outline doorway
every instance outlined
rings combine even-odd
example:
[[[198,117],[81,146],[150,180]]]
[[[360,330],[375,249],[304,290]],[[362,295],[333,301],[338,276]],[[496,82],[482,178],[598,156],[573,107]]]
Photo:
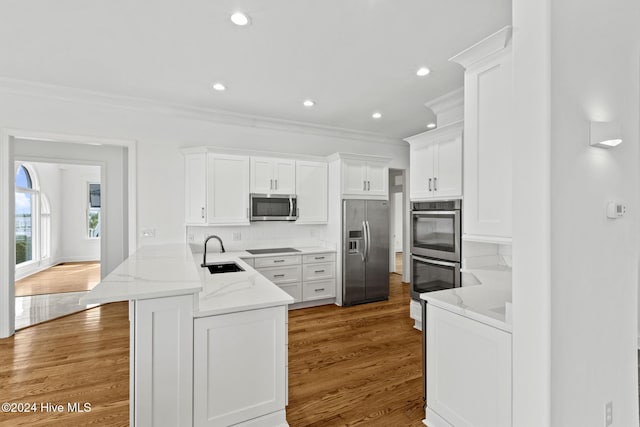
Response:
[[[101,183],[102,165],[74,163],[31,162],[16,158],[15,165],[15,316],[15,328],[19,329],[89,308],[94,305],[80,304],[80,299],[100,281],[100,251],[102,202],[101,197]]]
[[[405,170],[399,169],[389,169],[389,182],[390,230],[389,234],[390,238],[389,246],[390,250],[389,271],[402,276],[404,282],[408,282],[408,276],[405,272],[405,246],[407,226],[406,227],[407,215],[407,210],[405,205],[407,201],[406,188],[405,182],[406,177]]]
[[[104,203],[100,213],[100,278],[104,277],[137,248],[136,229],[136,145],[135,141],[9,129],[0,129],[0,213],[3,219],[0,223],[0,233],[8,237],[0,243],[0,338],[5,338],[14,334],[16,325],[16,296],[15,292],[16,236],[15,186],[16,180],[15,160],[30,163],[88,164],[101,167],[100,175],[101,199]],[[30,311],[37,310],[29,306]],[[60,293],[67,296],[71,293]]]

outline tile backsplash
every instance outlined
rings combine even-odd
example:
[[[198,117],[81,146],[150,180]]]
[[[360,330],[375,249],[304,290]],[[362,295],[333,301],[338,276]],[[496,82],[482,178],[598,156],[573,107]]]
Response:
[[[204,242],[205,238],[210,235],[216,235],[222,238],[226,251],[281,247],[296,247],[325,246],[335,248],[337,242],[328,242],[327,237],[327,225],[298,225],[294,223],[274,221],[275,222],[255,222],[248,226],[226,226],[222,227],[208,226],[186,226],[186,242],[197,244]]]

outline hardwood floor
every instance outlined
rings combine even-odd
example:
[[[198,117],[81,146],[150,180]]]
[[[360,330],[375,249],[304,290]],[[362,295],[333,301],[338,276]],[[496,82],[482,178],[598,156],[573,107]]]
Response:
[[[127,303],[115,303],[102,306],[18,331],[13,337],[0,340],[0,402],[34,402],[38,405],[47,402],[64,405],[65,411],[61,413],[36,412],[32,413],[0,413],[0,426],[76,426],[80,425],[113,426],[128,426],[129,422],[129,331]],[[66,409],[67,402],[91,403],[91,413],[69,413]]]
[[[92,289],[100,280],[100,262],[70,262],[56,265],[48,269],[19,280],[15,282],[15,286],[16,296],[26,296],[58,293],[88,291]]]
[[[422,427],[423,412],[421,373],[421,333],[413,329],[409,314],[409,288],[400,282],[402,276],[390,274],[390,301],[348,307],[326,306],[289,311],[289,403],[286,416],[291,427],[371,426]],[[91,402],[93,411],[82,414],[52,414],[39,412],[31,414],[14,414],[0,413],[0,426],[68,426],[81,425],[128,426],[129,333],[127,303],[114,303],[92,309],[19,331],[11,338],[0,341],[0,402],[51,402],[56,403]]]
[[[289,312],[289,405],[287,409],[287,418],[291,427],[306,426],[422,426],[421,421],[424,417],[422,396],[421,349],[421,333],[412,327],[413,322],[409,317],[409,287],[401,283],[401,275],[390,274],[390,301],[348,307],[325,306]]]

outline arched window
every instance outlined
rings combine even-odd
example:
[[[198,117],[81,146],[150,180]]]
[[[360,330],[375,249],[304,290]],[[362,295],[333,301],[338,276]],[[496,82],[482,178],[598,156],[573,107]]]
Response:
[[[16,265],[24,264],[31,261],[38,260],[40,249],[38,244],[40,240],[38,236],[40,222],[39,213],[40,209],[38,185],[34,170],[25,164],[17,164],[15,179],[15,228],[16,254]]]

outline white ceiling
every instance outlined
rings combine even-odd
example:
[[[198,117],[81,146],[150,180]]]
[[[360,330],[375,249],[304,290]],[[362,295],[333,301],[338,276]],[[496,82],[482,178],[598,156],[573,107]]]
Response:
[[[151,99],[159,102],[241,113],[374,133],[392,137],[404,137],[424,131],[431,114],[424,106],[425,102],[461,86],[463,73],[459,65],[447,62],[448,58],[511,22],[511,0],[193,0],[187,1],[165,0],[44,0],[28,1],[0,0],[0,77],[59,85],[112,94]],[[250,15],[252,22],[249,27],[236,27],[227,18],[238,9]],[[428,77],[419,78],[414,74],[419,66],[428,66],[433,71]],[[215,81],[223,81],[229,90],[217,93],[210,86]],[[308,97],[318,102],[315,108],[304,108],[301,103]],[[372,120],[371,113],[381,111],[382,119]]]

